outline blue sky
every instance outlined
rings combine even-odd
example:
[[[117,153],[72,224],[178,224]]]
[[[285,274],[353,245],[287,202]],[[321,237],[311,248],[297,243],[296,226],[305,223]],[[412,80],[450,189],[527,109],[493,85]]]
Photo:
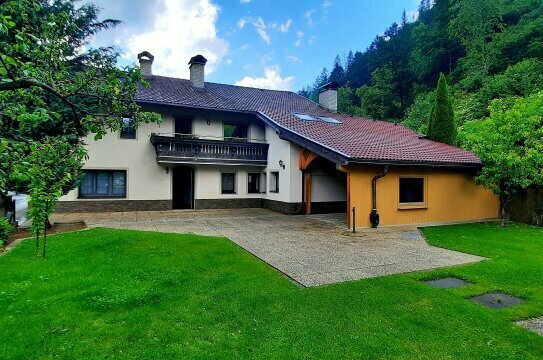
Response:
[[[123,54],[121,64],[133,63],[138,52],[149,50],[155,57],[153,68],[154,74],[188,78],[187,63],[191,56],[201,54],[207,58],[206,81],[297,91],[305,85],[311,84],[324,66],[330,68],[335,55],[345,56],[349,50],[364,50],[377,34],[381,33],[394,21],[398,22],[404,9],[412,19],[416,14],[418,0],[307,0],[301,1],[270,0],[91,0],[102,9],[102,18],[114,18],[124,21],[119,27],[99,34],[90,46],[116,45]]]

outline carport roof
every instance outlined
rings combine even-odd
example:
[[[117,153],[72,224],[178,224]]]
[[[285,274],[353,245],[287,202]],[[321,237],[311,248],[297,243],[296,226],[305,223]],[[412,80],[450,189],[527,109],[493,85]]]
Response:
[[[383,164],[461,167],[477,167],[481,165],[479,158],[471,152],[449,145],[425,139],[415,132],[401,125],[388,122],[329,112],[318,104],[294,92],[262,89],[206,82],[204,90],[192,88],[190,80],[159,76],[152,76],[145,79],[151,84],[149,88],[140,87],[135,99],[140,103],[236,112],[253,113],[279,130],[281,136],[318,153],[322,151],[337,162],[347,164]],[[316,121],[301,120],[294,113],[311,115]],[[334,118],[341,123],[332,123],[320,120],[318,116]]]

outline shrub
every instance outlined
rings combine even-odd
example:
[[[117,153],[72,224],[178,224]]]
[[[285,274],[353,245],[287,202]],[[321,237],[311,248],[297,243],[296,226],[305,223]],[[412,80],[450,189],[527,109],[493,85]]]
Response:
[[[543,227],[543,207],[541,207],[541,208],[533,212],[532,217],[532,224],[536,226],[540,226]]]
[[[1,219],[0,217],[0,245],[2,245],[6,243],[8,238],[8,236],[14,229],[14,227],[9,223],[7,219],[2,217]]]

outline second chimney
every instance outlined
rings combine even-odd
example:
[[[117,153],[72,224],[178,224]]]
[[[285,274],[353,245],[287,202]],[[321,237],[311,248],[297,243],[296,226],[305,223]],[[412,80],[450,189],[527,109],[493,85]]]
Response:
[[[338,95],[337,94],[339,86],[337,82],[333,81],[324,85],[319,88],[319,104],[326,109],[332,112],[337,113],[337,99]]]
[[[205,66],[207,59],[201,55],[196,55],[190,59],[189,63],[190,75],[190,80],[193,86],[198,89],[204,89],[205,80],[204,75],[205,77]]]
[[[150,53],[147,51],[143,51],[137,55],[138,61],[139,59],[140,70],[141,74],[145,77],[153,76],[152,75],[152,64],[154,60],[154,56]]]

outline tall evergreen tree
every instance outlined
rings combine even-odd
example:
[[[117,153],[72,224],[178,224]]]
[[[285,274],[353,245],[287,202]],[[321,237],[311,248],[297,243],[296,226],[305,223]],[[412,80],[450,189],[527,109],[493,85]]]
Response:
[[[428,130],[428,137],[433,140],[445,143],[452,145],[456,145],[457,133],[457,128],[454,117],[454,113],[449,95],[447,83],[444,73],[441,73],[438,82],[436,92],[436,99],[430,115]]]
[[[407,24],[408,20],[406,10],[404,9],[402,13],[402,15],[400,25],[402,28]]]
[[[334,81],[338,83],[339,84],[343,84],[344,80],[344,69],[341,63],[341,59],[340,59],[339,55],[337,55],[334,61],[333,67],[329,77],[328,81]]]

